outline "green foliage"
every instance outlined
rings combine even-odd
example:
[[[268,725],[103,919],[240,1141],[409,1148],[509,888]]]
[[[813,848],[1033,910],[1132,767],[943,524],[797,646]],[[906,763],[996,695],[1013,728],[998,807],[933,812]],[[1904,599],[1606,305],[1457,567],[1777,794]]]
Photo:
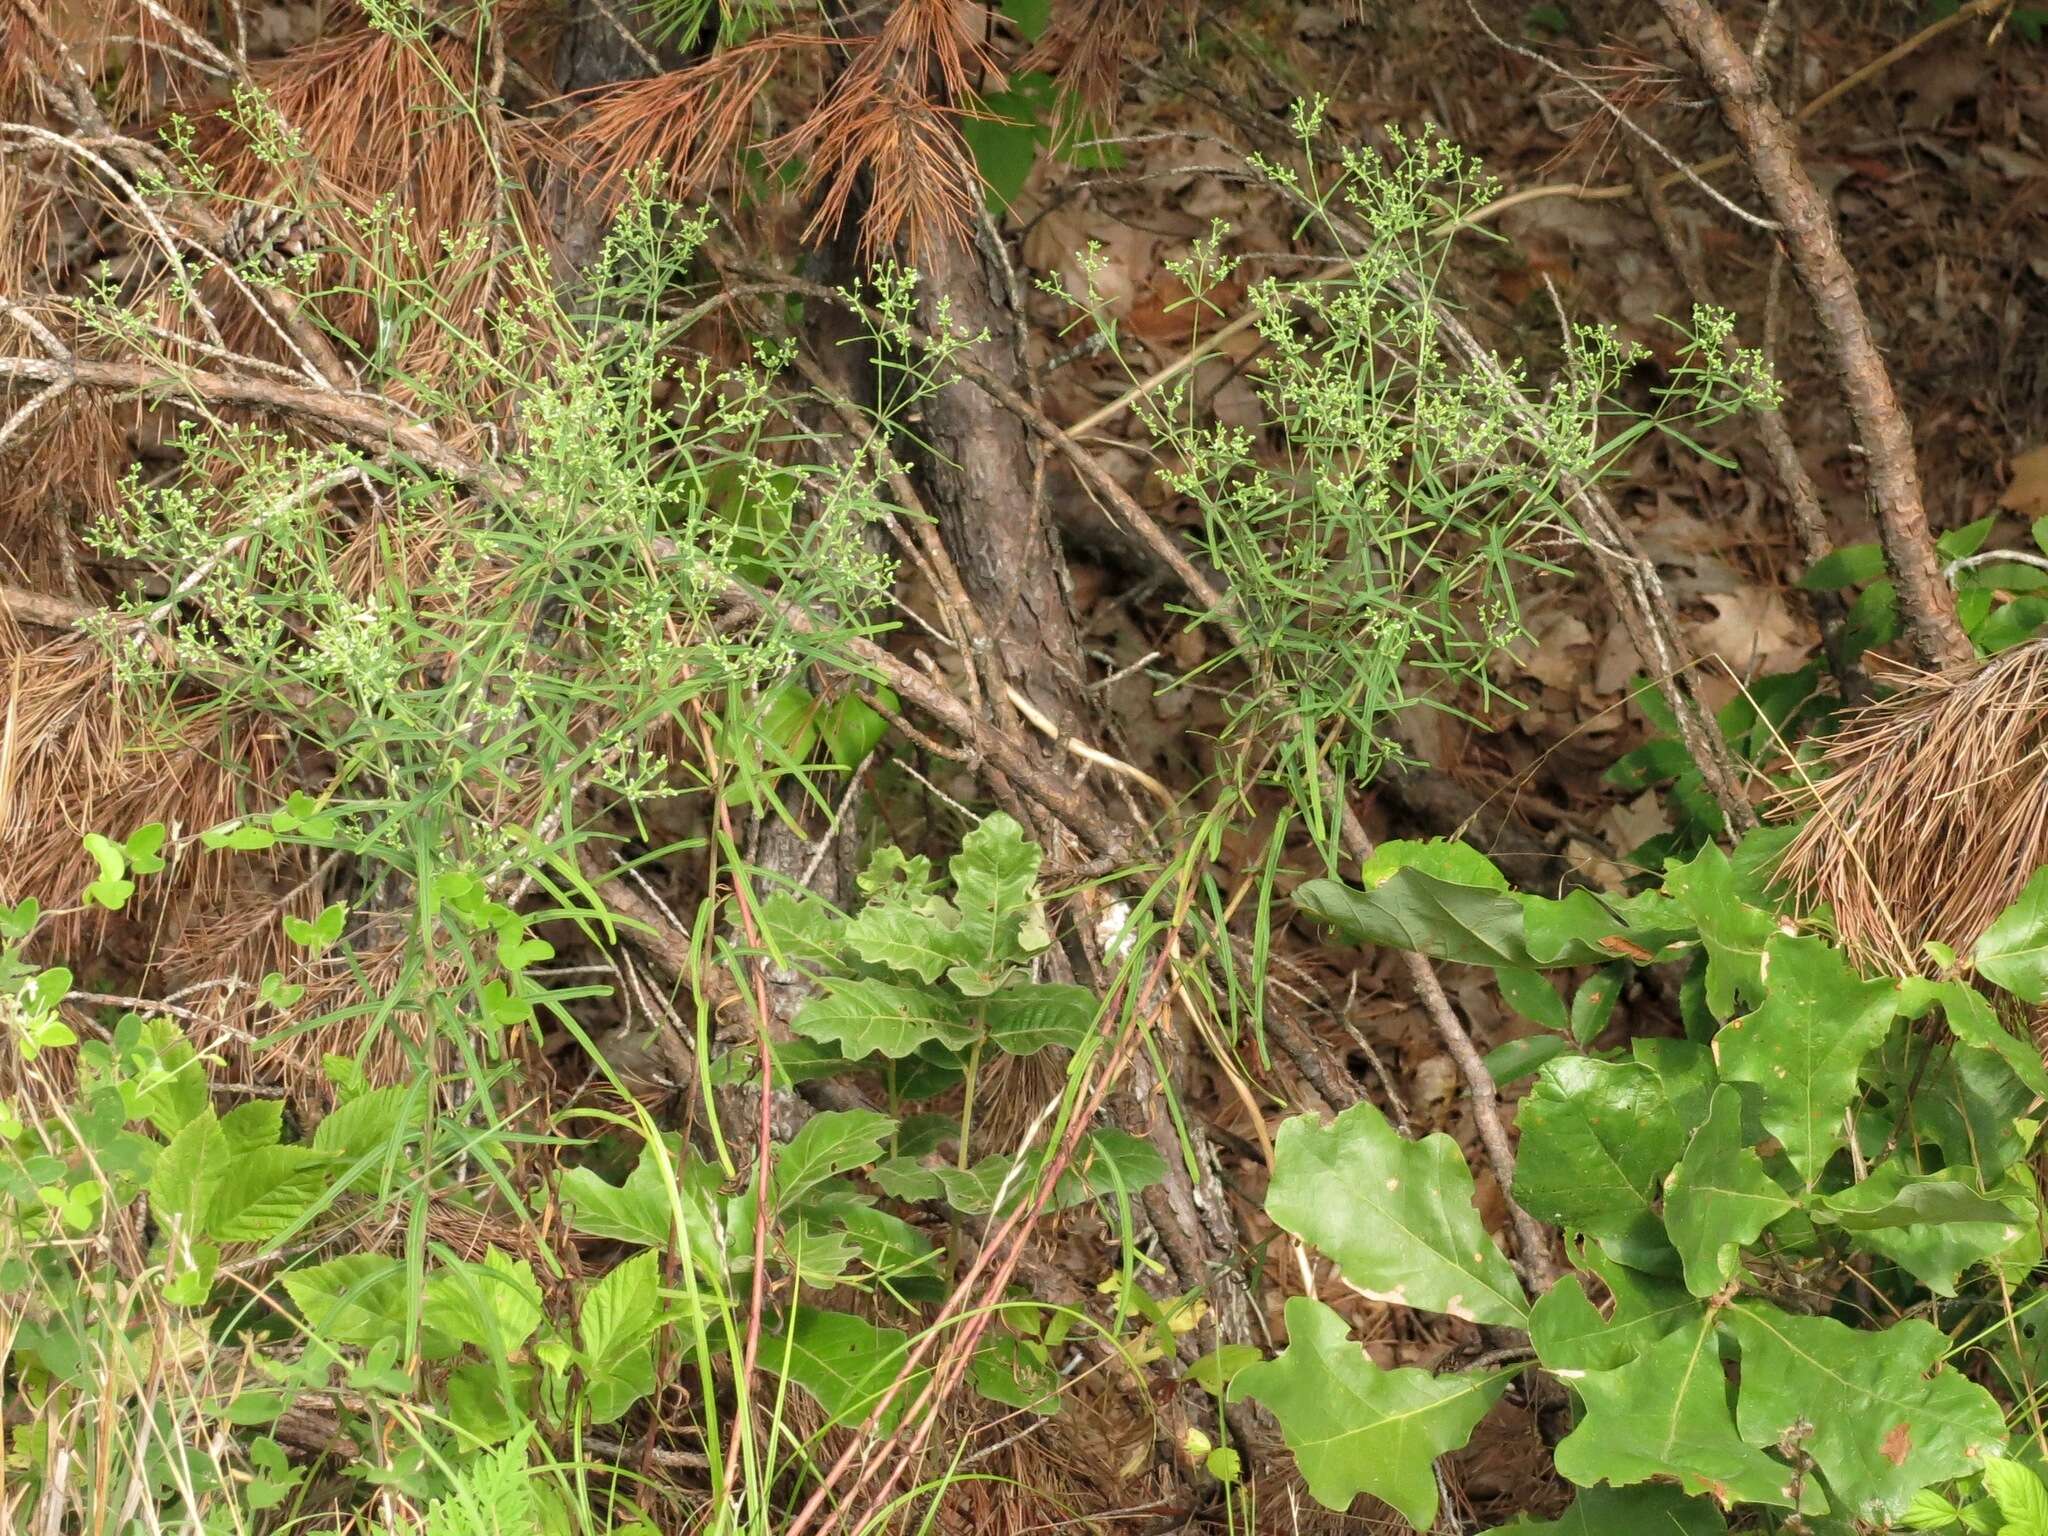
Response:
[[[1518,1324],[1526,1318],[1527,1305],[1514,1271],[1479,1223],[1470,1173],[1456,1144],[1441,1133],[1410,1143],[1370,1103],[1360,1103],[1325,1127],[1303,1117],[1286,1122],[1276,1140],[1274,1174],[1267,1198],[1267,1211],[1282,1227],[1316,1246],[1338,1264],[1349,1283],[1368,1295],[1484,1323]]]
[[[1279,1357],[1239,1370],[1230,1389],[1231,1400],[1256,1399],[1274,1414],[1314,1496],[1330,1508],[1345,1509],[1361,1491],[1392,1505],[1419,1531],[1433,1527],[1439,1495],[1431,1464],[1437,1455],[1461,1447],[1506,1385],[1507,1373],[1456,1373],[1434,1376],[1420,1369],[1383,1370],[1349,1340],[1343,1318],[1320,1302],[1297,1296],[1286,1304],[1289,1344]]]
[[[2039,1198],[2017,1163],[2038,1137],[2039,1054],[2003,1028],[1992,999],[1959,978],[1862,977],[1835,948],[1776,907],[1763,871],[1781,838],[1767,833],[1728,856],[1712,847],[1666,867],[1659,887],[1624,901],[1521,896],[1468,848],[1390,843],[1362,871],[1358,887],[1312,880],[1298,898],[1308,912],[1361,942],[1398,943],[1497,969],[1506,995],[1556,1043],[1520,1107],[1516,1196],[1528,1213],[1564,1228],[1573,1270],[1531,1306],[1477,1216],[1470,1173],[1446,1137],[1407,1142],[1370,1106],[1280,1128],[1267,1210],[1281,1226],[1315,1246],[1365,1295],[1526,1330],[1537,1363],[1569,1386],[1578,1418],[1555,1452],[1558,1472],[1584,1490],[1563,1521],[1511,1530],[1721,1530],[1712,1502],[1858,1524],[1978,1525],[1940,1489],[1982,1475],[2023,1503],[2029,1487],[2003,1456],[2009,1431],[2001,1404],[1958,1366],[1960,1353],[1998,1359],[1998,1327],[1975,1344],[1921,1320],[1880,1320],[1947,1301],[2009,1312],[2012,1280],[2042,1256]],[[1238,1369],[1238,1391],[1278,1382],[1276,1410],[1316,1495],[1337,1508],[1365,1489],[1426,1523],[1429,1457],[1463,1441],[1470,1422],[1434,1441],[1373,1441],[1374,1482],[1362,1482],[1336,1450],[1371,1422],[1354,1405],[1379,1390],[1317,1384],[1295,1355],[1313,1350],[1319,1371],[1364,1380],[1337,1318],[1293,1303],[1287,1360]],[[1543,969],[1645,965],[1685,959],[1699,981],[1694,1041],[1637,1040],[1628,1056],[1594,1049],[1597,1032],[1575,1031]],[[1975,976],[2031,1000],[2039,880],[1980,943]],[[1848,1305],[1848,1275],[1882,1299],[1882,1308]]]

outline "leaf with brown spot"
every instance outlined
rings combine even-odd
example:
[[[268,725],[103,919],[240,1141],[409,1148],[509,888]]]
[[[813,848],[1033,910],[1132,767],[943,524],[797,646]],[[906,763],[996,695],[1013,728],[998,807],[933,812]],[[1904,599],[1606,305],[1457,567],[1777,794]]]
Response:
[[[1857,1330],[1830,1318],[1793,1316],[1766,1304],[1741,1304],[1723,1314],[1742,1351],[1736,1417],[1740,1436],[1752,1446],[1775,1446],[1799,1425],[1808,1431],[1801,1445],[1825,1482],[1836,1514],[1883,1527],[1902,1516],[1915,1493],[1931,1484],[1967,1476],[2001,1453],[2006,1439],[2002,1411],[1986,1390],[1942,1364],[1952,1345],[1942,1331],[1915,1319],[1880,1330]]]
[[[1912,1442],[1911,1429],[1909,1422],[1901,1421],[1886,1434],[1880,1446],[1880,1454],[1895,1467],[1902,1467],[1910,1451]]]

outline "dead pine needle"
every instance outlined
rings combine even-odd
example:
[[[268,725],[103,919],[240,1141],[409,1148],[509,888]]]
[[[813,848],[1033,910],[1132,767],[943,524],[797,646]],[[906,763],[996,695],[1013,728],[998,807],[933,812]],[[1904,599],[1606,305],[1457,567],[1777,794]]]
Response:
[[[1831,907],[1842,942],[1867,962],[1912,973],[1930,964],[1923,946],[1930,940],[1964,953],[2048,859],[2048,643],[2036,639],[1972,667],[1929,671],[1895,665],[1888,679],[1895,691],[1853,715],[1823,754],[1820,773],[1784,797],[1784,809],[1809,817],[1783,858],[1781,873],[1807,908]]]

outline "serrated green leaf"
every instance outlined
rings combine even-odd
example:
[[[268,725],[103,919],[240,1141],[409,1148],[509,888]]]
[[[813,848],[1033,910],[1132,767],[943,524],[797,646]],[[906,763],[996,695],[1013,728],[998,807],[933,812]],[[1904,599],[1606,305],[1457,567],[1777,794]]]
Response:
[[[522,1349],[538,1327],[542,1317],[542,1292],[529,1262],[509,1256],[492,1245],[478,1263],[456,1262],[443,1266],[427,1278],[423,1311],[448,1336],[478,1349],[487,1360],[501,1360],[514,1351]]]
[[[1931,1489],[1923,1489],[1915,1493],[1897,1524],[1906,1530],[1927,1531],[1947,1529],[1959,1523],[1962,1513],[1951,1501]]]
[[[1841,954],[1817,938],[1778,935],[1766,947],[1764,970],[1767,992],[1764,1002],[1748,1015],[1725,1026],[1714,1042],[1722,1078],[1756,1084],[1761,1091],[1761,1123],[1777,1140],[1809,1189],[1845,1138],[1844,1115],[1856,1091],[1858,1070],[1866,1056],[1884,1041],[1898,1001],[1898,989],[1888,980],[1867,981],[1857,977]]]
[[[231,1153],[240,1154],[276,1144],[282,1132],[283,1101],[279,1099],[251,1099],[235,1107],[220,1118],[220,1125]]]
[[[1712,1296],[1735,1272],[1741,1248],[1755,1241],[1765,1227],[1792,1208],[1794,1202],[1768,1174],[1759,1155],[1743,1141],[1740,1097],[1734,1088],[1724,1085],[1715,1092],[1707,1118],[1695,1134],[1665,1184],[1664,1224],[1682,1260],[1688,1289],[1696,1296]]]
[[[1052,1046],[1075,1050],[1093,1029],[1099,1005],[1095,995],[1084,987],[1058,983],[1011,983],[979,1001],[978,1008],[991,1043],[1010,1055],[1024,1056]]]
[[[1578,1426],[1556,1446],[1557,1472],[1582,1488],[1604,1483],[1622,1488],[1660,1478],[1675,1478],[1687,1493],[1707,1493],[1724,1504],[1736,1502],[1791,1506],[1793,1471],[1750,1446],[1738,1435],[1712,1316],[1703,1314],[1693,1326],[1667,1335],[1628,1364],[1609,1371],[1591,1372],[1573,1381],[1587,1408]]]
[[[1308,1115],[1288,1120],[1278,1134],[1267,1212],[1282,1228],[1308,1241],[1336,1263],[1348,1281],[1369,1296],[1485,1323],[1521,1325],[1528,1307],[1512,1267],[1479,1222],[1472,1176],[1456,1143],[1438,1132],[1413,1143],[1401,1137],[1374,1106],[1363,1101],[1324,1126]]]
[[[952,1002],[937,993],[865,978],[829,980],[825,994],[807,1001],[792,1020],[793,1031],[807,1038],[838,1045],[850,1059],[877,1054],[900,1060],[930,1041],[961,1050],[972,1044],[977,1031]]]
[[[221,1242],[269,1242],[304,1218],[327,1190],[333,1158],[308,1146],[257,1146],[232,1158],[208,1204],[204,1225],[209,1236]]]
[[[1938,1369],[1952,1346],[1939,1330],[1916,1319],[1881,1330],[1857,1330],[1828,1317],[1794,1316],[1765,1305],[1742,1304],[1725,1315],[1741,1350],[1742,1376],[1737,1408],[1740,1433],[1753,1446],[1795,1441],[1820,1470],[1839,1512],[1880,1525],[1904,1512],[1915,1492],[1930,1483],[1966,1476],[2002,1450],[2006,1438],[2003,1414],[1993,1397],[1958,1372]]]
[[[1572,1505],[1556,1521],[1540,1522],[1525,1518],[1497,1530],[1489,1536],[1718,1536],[1727,1530],[1725,1519],[1711,1501],[1687,1497],[1678,1490],[1661,1484],[1620,1488],[1589,1487],[1579,1491]]]
[[[2048,867],[2034,873],[2016,900],[1981,934],[1973,950],[1975,969],[1986,979],[2034,1005],[2048,1001]]]
[[[1654,1253],[1665,1247],[1654,1203],[1659,1180],[1678,1158],[1683,1144],[1680,1128],[1653,1073],[1638,1065],[1573,1056],[1549,1062],[1516,1114],[1521,1138],[1513,1189],[1519,1202],[1535,1217],[1595,1236],[1622,1257]]]
[[[655,1388],[652,1336],[661,1323],[659,1292],[659,1254],[646,1250],[625,1260],[585,1291],[578,1315],[578,1346],[583,1372],[584,1401],[593,1424],[612,1423]]]
[[[409,1302],[405,1265],[398,1260],[374,1253],[346,1254],[322,1264],[288,1271],[282,1278],[286,1290],[314,1334],[332,1343],[367,1348],[380,1340],[400,1338],[404,1330]]]
[[[147,1185],[155,1212],[160,1219],[175,1219],[187,1240],[200,1236],[209,1204],[226,1175],[230,1154],[227,1139],[214,1112],[208,1108],[188,1122],[158,1153]]]
[[[908,1336],[901,1330],[879,1327],[849,1314],[798,1305],[779,1326],[763,1330],[760,1355],[762,1367],[786,1377],[810,1395],[826,1413],[831,1425],[850,1427],[862,1426],[907,1360]],[[893,1431],[929,1376],[929,1369],[919,1369],[895,1395],[876,1425],[884,1434]]]
[[[1434,1458],[1462,1447],[1508,1381],[1506,1373],[1432,1375],[1417,1369],[1382,1370],[1349,1335],[1340,1315],[1312,1298],[1292,1297],[1285,1306],[1289,1345],[1278,1357],[1240,1370],[1230,1386],[1229,1402],[1255,1398],[1273,1414],[1313,1496],[1328,1508],[1345,1511],[1360,1493],[1368,1493],[1400,1512],[1417,1531],[1433,1528],[1438,1505]]]
[[[405,1125],[405,1114],[412,1091],[399,1085],[368,1090],[338,1106],[315,1126],[312,1144],[316,1150],[339,1157],[353,1159],[388,1150]]]
[[[773,1178],[776,1208],[786,1210],[827,1179],[876,1161],[896,1123],[892,1117],[867,1109],[821,1112],[812,1116],[790,1141],[777,1150]]]
[[[2000,1517],[2005,1521],[2004,1532],[2014,1536],[2048,1536],[2048,1490],[2037,1473],[2017,1461],[2002,1457],[1985,1466],[1983,1478],[1985,1488],[1997,1505]]]

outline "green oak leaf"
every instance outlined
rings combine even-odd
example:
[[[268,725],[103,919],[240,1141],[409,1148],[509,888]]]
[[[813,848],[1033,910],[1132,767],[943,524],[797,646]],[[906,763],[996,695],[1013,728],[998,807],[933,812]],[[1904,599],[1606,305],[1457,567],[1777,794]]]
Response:
[[[1725,1519],[1710,1502],[1690,1497],[1667,1485],[1643,1485],[1624,1488],[1582,1488],[1569,1508],[1555,1521],[1538,1522],[1525,1517],[1510,1525],[1498,1528],[1489,1536],[1717,1536],[1727,1530]]]
[[[949,861],[959,916],[955,961],[947,976],[965,996],[986,995],[1005,966],[1022,961],[1051,942],[1038,907],[1035,887],[1043,852],[1006,813],[989,815],[963,839],[961,851]]]
[[[1754,1242],[1765,1228],[1795,1204],[1768,1174],[1760,1157],[1743,1139],[1740,1097],[1734,1088],[1724,1085],[1713,1094],[1709,1113],[1665,1183],[1664,1224],[1682,1260],[1687,1287],[1695,1296],[1711,1296],[1735,1273],[1741,1247]]]
[[[1523,909],[1499,871],[1474,850],[1457,842],[1426,843],[1391,840],[1381,845],[1360,872],[1358,888],[1330,879],[1312,879],[1295,888],[1294,901],[1312,917],[1339,930],[1353,942],[1412,950],[1448,961],[1494,967],[1532,968],[1535,964],[1524,939]]]
[[[844,925],[845,944],[863,961],[913,975],[929,985],[960,959],[959,936],[946,920],[935,914],[892,903],[875,902]]]
[[[1730,1019],[1744,1002],[1759,1003],[1765,994],[1762,974],[1767,943],[1779,932],[1773,915],[1745,902],[1738,891],[1736,873],[1723,852],[1711,843],[1688,864],[1668,866],[1663,890],[1697,926],[1707,958],[1706,991],[1708,1004],[1716,1019]]]
[[[1535,1303],[1529,1319],[1530,1340],[1545,1368],[1560,1373],[1611,1370],[1627,1364],[1674,1330],[1697,1323],[1701,1304],[1678,1284],[1597,1259],[1589,1252],[1582,1266],[1602,1278],[1612,1298],[1610,1313],[1604,1317],[1588,1298],[1579,1275],[1567,1274]]]
[[[1363,1492],[1393,1507],[1419,1531],[1433,1528],[1439,1503],[1434,1458],[1461,1447],[1507,1383],[1506,1372],[1433,1375],[1418,1369],[1382,1370],[1349,1335],[1340,1314],[1312,1298],[1293,1297],[1285,1305],[1288,1345],[1278,1357],[1239,1370],[1228,1391],[1229,1402],[1254,1398],[1273,1414],[1314,1498],[1330,1509],[1345,1510]]]
[[[1707,1493],[1725,1506],[1735,1502],[1791,1506],[1793,1471],[1748,1445],[1737,1432],[1712,1315],[1703,1313],[1693,1326],[1672,1333],[1617,1370],[1587,1373],[1573,1381],[1585,1404],[1584,1418],[1555,1448],[1557,1472],[1582,1488],[1604,1483],[1621,1488],[1659,1478],[1676,1478],[1687,1493]]]
[[[824,1409],[832,1426],[861,1427],[905,1364],[909,1337],[903,1330],[879,1327],[851,1314],[798,1305],[777,1325],[762,1332],[760,1364],[800,1387]],[[930,1376],[928,1368],[917,1371],[895,1395],[875,1426],[884,1433],[893,1431]]]
[[[1899,979],[1901,1017],[1916,1020],[1938,1005],[1959,1045],[1972,1051],[1990,1053],[1998,1057],[2028,1089],[2048,1100],[2048,1069],[2038,1048],[2007,1029],[1983,994],[1958,981],[1937,982],[1918,977]]]
[[[1796,1441],[1802,1454],[1811,1457],[1836,1502],[1837,1512],[1880,1525],[1903,1514],[1914,1493],[1929,1484],[1967,1476],[2003,1450],[2006,1431],[2001,1407],[1985,1390],[1957,1372],[1939,1368],[1952,1346],[1944,1334],[1924,1321],[1905,1321],[1882,1330],[1855,1329],[1828,1317],[1792,1316],[1766,1305],[1739,1304],[1725,1315],[1741,1350],[1742,1377],[1737,1408],[1740,1433],[1754,1447]]]
[[[1955,1296],[1959,1273],[1973,1265],[2009,1252],[2040,1252],[2038,1217],[2031,1178],[2021,1169],[2011,1170],[2003,1186],[1985,1194],[1954,1172],[1922,1176],[1896,1157],[1875,1169],[1859,1184],[1826,1198],[1815,1219],[1825,1218],[1849,1231],[1854,1245],[1889,1259],[1939,1296]]]
[[[806,1002],[792,1020],[792,1030],[806,1038],[838,1045],[851,1060],[877,1053],[897,1060],[908,1056],[923,1044],[934,1041],[961,1050],[973,1043],[977,1032],[952,1002],[935,992],[869,979],[834,979],[827,982],[825,993]]]
[[[1548,1062],[1517,1112],[1520,1143],[1513,1192],[1530,1215],[1600,1239],[1621,1258],[1656,1252],[1664,1248],[1663,1231],[1653,1204],[1659,1180],[1679,1157],[1683,1135],[1655,1074],[1638,1064],[1572,1056]]]
[[[1075,1050],[1094,1028],[1099,1005],[1096,996],[1086,988],[1060,983],[1015,983],[999,989],[979,1002],[979,1010],[991,1043],[1010,1055],[1025,1056],[1051,1046]]]
[[[1983,933],[1976,942],[1973,958],[1977,972],[1998,986],[2035,1005],[2048,1001],[2048,868],[2034,873],[2016,900]]]
[[[1917,1139],[1934,1143],[1951,1169],[1974,1169],[1988,1185],[2025,1153],[2034,1130],[2025,1118],[2038,1097],[1998,1053],[1965,1048],[1957,1041],[1937,1039],[1924,1029],[1895,1029],[1871,1077],[1885,1087],[1892,1111],[1906,1119]]]
[[[1323,1126],[1312,1116],[1294,1117],[1279,1131],[1266,1210],[1275,1222],[1330,1257],[1353,1286],[1372,1298],[1447,1313],[1468,1321],[1520,1325],[1528,1307],[1514,1270],[1478,1220],[1472,1175],[1457,1144],[1440,1132],[1414,1142],[1402,1137],[1370,1102],[1360,1102]]]
[[[1724,1026],[1714,1042],[1722,1078],[1756,1084],[1761,1091],[1761,1122],[1780,1142],[1795,1169],[1810,1189],[1845,1138],[1844,1116],[1856,1091],[1858,1070],[1866,1056],[1885,1040],[1899,997],[1893,982],[1857,978],[1842,955],[1818,938],[1778,935],[1766,945],[1764,968],[1767,997],[1753,1012]]]
[[[867,1109],[823,1111],[812,1116],[789,1142],[777,1149],[773,1177],[773,1191],[777,1207],[786,1209],[822,1183],[842,1173],[875,1162],[897,1123],[892,1117]]]

